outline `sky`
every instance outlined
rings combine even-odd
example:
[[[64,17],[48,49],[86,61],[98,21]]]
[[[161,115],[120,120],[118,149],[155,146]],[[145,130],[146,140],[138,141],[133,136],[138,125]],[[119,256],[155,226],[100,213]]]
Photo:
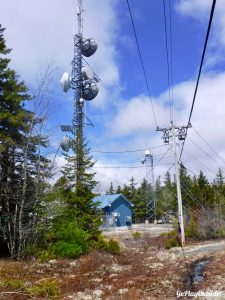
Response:
[[[163,0],[129,0],[137,38],[150,93],[149,96],[126,0],[84,0],[84,17],[83,37],[93,37],[99,46],[94,55],[86,59],[100,79],[98,96],[94,100],[85,102],[85,113],[95,126],[85,126],[85,132],[92,156],[96,161],[94,169],[99,183],[95,192],[104,193],[109,187],[111,181],[116,189],[117,185],[129,184],[129,179],[133,176],[138,184],[146,177],[146,166],[141,163],[145,155],[145,150],[151,149],[155,165],[154,170],[155,179],[160,178],[163,183],[165,173],[173,164],[173,153],[171,147],[164,145],[161,132],[156,131],[156,125],[163,127],[170,126],[171,110],[174,124],[178,126],[187,125],[194,93],[212,2],[211,0],[165,0],[170,85],[169,89]],[[8,47],[12,49],[10,56],[12,68],[16,70],[32,92],[37,88],[37,80],[49,65],[51,71],[47,80],[46,102],[50,111],[47,128],[50,133],[50,146],[46,154],[50,159],[55,157],[55,168],[59,171],[65,161],[61,150],[57,151],[62,135],[60,124],[70,124],[73,116],[73,91],[62,92],[59,82],[63,72],[71,72],[71,62],[73,58],[73,37],[77,30],[77,0],[34,0],[6,1],[0,0],[0,22],[6,29],[4,34]],[[182,156],[182,161],[190,175],[198,174],[201,169],[211,182],[215,177],[219,167],[225,172],[225,129],[225,0],[218,0],[216,6],[204,63],[191,121],[193,127],[189,129]],[[60,175],[57,171],[55,179]]]

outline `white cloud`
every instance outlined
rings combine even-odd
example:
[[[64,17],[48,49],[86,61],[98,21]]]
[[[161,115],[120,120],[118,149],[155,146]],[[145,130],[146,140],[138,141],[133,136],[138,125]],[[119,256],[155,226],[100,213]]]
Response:
[[[176,3],[175,7],[177,11],[178,12],[183,16],[184,16],[192,17],[199,21],[204,22],[205,26],[207,26],[212,4],[212,0],[180,0]],[[225,46],[225,21],[224,17],[225,11],[225,1],[223,0],[218,0],[216,4],[215,9],[213,23],[214,31],[213,29],[214,41],[214,45],[219,43],[223,46]]]
[[[225,98],[225,72],[218,74],[209,74],[201,78],[191,121],[193,125],[197,130],[218,153],[225,158],[224,142],[225,138],[224,124]],[[127,144],[133,149],[144,145],[148,147],[161,144],[161,133],[153,135],[155,128],[150,104],[148,98],[141,96],[132,99],[122,104],[115,117],[110,124],[111,135],[115,137],[124,137],[124,140],[128,140]],[[186,125],[190,112],[196,81],[190,81],[184,82],[174,86],[174,119],[175,125]],[[209,153],[210,156],[216,156],[196,134],[193,129],[189,129],[189,136],[197,143],[196,147],[188,138],[184,148],[191,153],[197,159],[203,162],[204,165],[212,169],[215,174],[219,166],[223,167],[220,160],[217,157],[218,165],[197,147],[200,144],[202,149]],[[167,101],[167,91],[166,91],[154,99],[154,107],[158,122],[160,126],[165,125],[165,121],[169,119],[169,107]],[[198,174],[199,169],[192,162],[191,165]],[[205,172],[212,179],[212,174],[205,168]],[[190,162],[186,157],[187,167]],[[166,126],[170,125],[168,120]]]
[[[54,58],[56,65],[60,67],[58,74],[59,80],[62,72],[71,70],[70,63],[73,57],[73,36],[77,29],[76,2],[72,1],[50,0],[46,1],[42,0],[35,0],[31,2],[28,0],[23,0],[16,2],[12,0],[5,1],[1,0],[1,5],[0,16],[3,27],[6,27],[5,36],[8,47],[14,49],[10,55],[12,59],[12,65],[27,83],[32,83],[34,74],[38,72],[40,67],[48,59]],[[119,81],[119,69],[117,65],[117,55],[115,41],[118,29],[118,25],[115,8],[117,1],[103,0],[84,1],[84,37],[93,37],[99,45],[97,52],[87,60],[91,65],[100,78],[104,78],[103,91],[100,95],[98,100],[94,105],[103,105],[110,93],[109,90],[116,89]]]

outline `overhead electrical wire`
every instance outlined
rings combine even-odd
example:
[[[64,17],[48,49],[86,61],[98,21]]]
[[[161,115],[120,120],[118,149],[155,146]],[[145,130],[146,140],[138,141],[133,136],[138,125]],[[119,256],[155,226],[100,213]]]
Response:
[[[192,207],[187,203],[183,203],[184,206],[186,206],[186,208],[190,208],[188,209],[197,215],[195,216],[200,216],[200,214],[194,211]],[[163,187],[167,190],[168,194],[172,195],[173,197],[177,198],[177,194],[170,190],[165,186]]]
[[[220,158],[220,159],[225,165],[225,160],[221,157],[211,145],[204,139],[196,129],[192,126],[192,127],[196,133],[205,143],[217,157]]]
[[[168,1],[169,5],[169,29],[170,49],[170,72],[171,94],[172,111],[172,121],[173,119],[173,80],[174,82],[173,77],[173,49],[172,32],[172,13],[171,4],[171,0]]]
[[[197,79],[195,90],[190,113],[188,121],[188,124],[190,124],[191,119],[195,102],[198,88],[200,78],[203,64],[204,59],[207,46],[208,42],[209,35],[213,18],[216,2],[216,0],[213,0],[209,21],[207,31],[206,37],[205,41],[202,55],[201,60],[200,66]]]
[[[170,146],[167,150],[162,156],[156,163],[154,166],[157,166],[162,159],[165,158],[166,154],[172,149],[172,144],[171,147]]]
[[[136,31],[133,18],[132,13],[129,2],[129,0],[127,0],[127,4],[130,16],[132,26],[134,34],[137,47],[140,60],[141,63],[144,76],[147,90],[149,99],[150,101],[153,115],[156,127],[157,129],[158,125],[154,109],[153,102],[151,97],[150,90],[149,86],[146,72],[142,56]]]
[[[213,171],[197,159],[193,156],[186,150],[184,150],[186,154],[188,154],[191,158],[194,162],[195,161],[205,169],[209,171],[211,173],[215,175],[215,172]]]
[[[171,74],[170,69],[169,54],[168,45],[167,22],[166,9],[165,0],[163,0],[163,4],[164,22],[164,31],[165,37],[166,49],[166,53],[167,71],[168,89],[169,94],[170,112],[170,122],[174,121],[173,120],[173,115],[172,110],[173,110],[172,106],[171,91],[171,77],[170,79]]]
[[[197,93],[198,89],[199,82],[202,70],[202,68],[204,60],[206,50],[208,42],[209,36],[210,31],[213,18],[216,2],[216,0],[213,0],[210,14],[206,36],[203,50],[201,58],[201,60],[198,75],[193,98],[190,112],[188,120],[188,125],[191,124],[191,119],[195,103]],[[182,155],[185,142],[186,139],[185,139],[182,145],[182,149],[181,149],[179,161],[180,160]]]
[[[194,172],[188,168],[186,166],[185,169],[194,175],[198,177],[199,175]]]
[[[181,185],[184,190],[185,190],[188,195],[195,203],[198,207],[203,208],[202,204],[198,201],[198,200],[193,194],[191,191],[184,182],[183,183],[181,179]]]
[[[200,150],[209,158],[213,161],[219,166],[218,161],[215,159],[203,149],[195,142],[189,137],[187,138]]]
[[[175,165],[173,162],[170,167],[165,171],[158,176],[157,179],[159,179],[164,175],[170,171]]]
[[[96,153],[107,153],[105,154],[109,153],[116,154],[135,152],[139,152],[147,150],[151,150],[167,146],[164,143],[163,145],[152,147],[145,148],[141,149],[128,150],[118,151],[107,151],[95,150],[91,150],[91,152]]]
[[[106,166],[102,165],[104,166],[96,166],[92,168],[103,169],[134,169],[141,168],[145,168],[145,166]],[[166,163],[164,164],[160,164],[157,166],[167,166],[172,164],[170,163]]]

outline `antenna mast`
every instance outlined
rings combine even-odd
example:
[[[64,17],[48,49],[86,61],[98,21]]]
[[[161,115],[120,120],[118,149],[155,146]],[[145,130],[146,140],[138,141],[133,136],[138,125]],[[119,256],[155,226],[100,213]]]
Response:
[[[80,181],[80,170],[82,166],[83,162],[83,156],[81,152],[83,141],[83,107],[82,90],[81,92],[82,86],[82,78],[81,74],[82,62],[82,28],[83,22],[82,18],[83,10],[83,0],[78,0],[77,16],[78,24],[78,33],[74,35],[74,57],[72,63],[72,81],[74,92],[74,109],[73,122],[72,120],[73,126],[74,142],[73,149],[76,154],[76,184]]]
[[[83,58],[83,56],[88,57],[94,54],[98,47],[93,38],[83,39],[83,0],[77,0],[78,5],[77,10],[78,33],[74,35],[74,56],[72,62],[72,72],[71,77],[68,72],[64,73],[60,81],[63,91],[67,92],[71,87],[74,91],[74,107],[72,125],[62,125],[61,127],[62,131],[70,132],[74,137],[64,136],[60,144],[63,151],[68,152],[71,148],[76,156],[75,171],[75,186],[81,182],[81,170],[83,165],[84,155],[84,135],[83,131],[84,123],[84,115],[83,110],[84,104],[84,100],[88,101],[94,99],[98,93],[98,89],[97,82],[99,82],[98,76],[93,71]]]

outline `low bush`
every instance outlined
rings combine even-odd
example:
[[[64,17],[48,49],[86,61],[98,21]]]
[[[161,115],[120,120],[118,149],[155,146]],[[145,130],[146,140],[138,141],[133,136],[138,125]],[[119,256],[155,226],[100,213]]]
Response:
[[[74,221],[68,220],[69,221],[59,222],[53,227],[51,234],[51,243],[48,248],[48,252],[60,258],[74,258],[78,257],[83,254],[86,253],[89,247],[89,241],[88,243],[89,236],[84,230],[80,229]]]
[[[173,231],[169,231],[165,233],[163,233],[162,232],[161,237],[164,237],[164,247],[167,249],[169,249],[173,247],[177,247],[180,246],[179,240],[178,238],[178,234],[176,230],[171,230]]]
[[[44,263],[52,259],[54,259],[57,257],[49,250],[39,250],[36,254],[36,255],[38,259],[41,263]]]
[[[192,217],[189,223],[186,227],[185,229],[185,233],[186,237],[192,238],[196,239],[200,237],[199,236],[198,227],[196,222],[194,218]]]
[[[57,280],[51,279],[45,279],[41,280],[37,283],[31,287],[26,289],[26,290],[30,296],[35,297],[46,297],[54,299],[54,298],[58,298],[59,295],[60,297],[60,288],[59,283]]]
[[[141,237],[141,233],[137,231],[135,232],[133,232],[132,235],[134,239],[137,239]]]
[[[165,241],[165,248],[168,249],[175,247],[176,247],[180,246],[178,240],[177,241],[176,237],[172,238],[167,238]]]
[[[25,284],[22,280],[14,279],[7,279],[0,281],[0,287],[7,288],[17,289],[16,290],[22,289],[24,288]]]
[[[103,250],[108,253],[115,254],[120,254],[120,247],[118,241],[111,239],[108,240],[106,239],[101,235],[100,234],[98,241],[97,241],[93,244],[92,245],[92,249],[96,249]]]

